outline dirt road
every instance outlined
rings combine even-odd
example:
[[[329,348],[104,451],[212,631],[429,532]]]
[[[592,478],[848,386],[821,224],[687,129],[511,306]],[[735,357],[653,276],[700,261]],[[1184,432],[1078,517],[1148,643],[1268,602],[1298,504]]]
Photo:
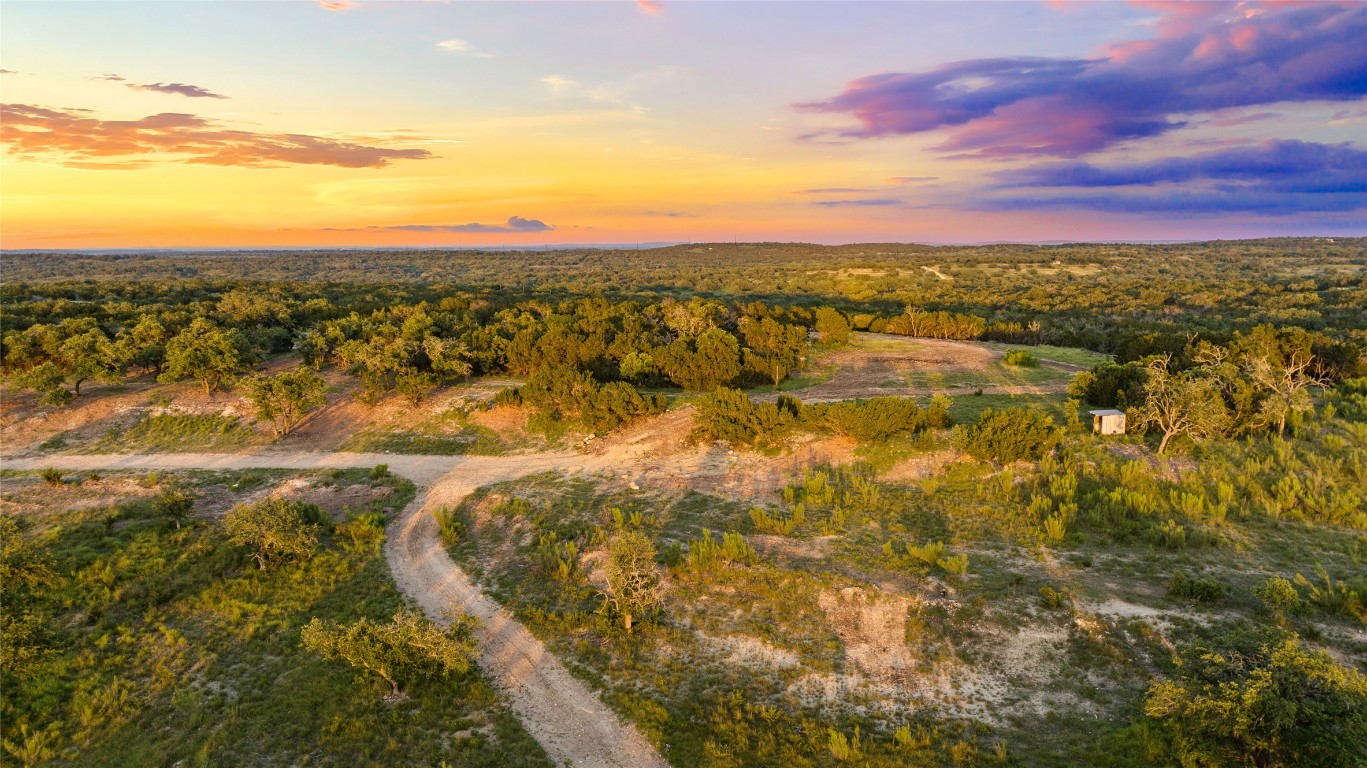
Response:
[[[437,622],[452,605],[481,619],[483,626],[478,634],[481,668],[505,693],[514,712],[557,764],[590,768],[654,768],[668,765],[633,726],[624,723],[590,690],[576,678],[535,637],[496,602],[485,595],[450,558],[441,543],[433,511],[440,506],[453,506],[479,486],[545,471],[595,471],[616,467],[623,457],[616,451],[595,455],[559,454],[507,457],[420,456],[388,454],[259,452],[246,454],[81,455],[4,459],[0,468],[87,470],[144,469],[148,470],[281,468],[286,469],[367,468],[381,463],[418,485],[418,495],[390,526],[384,552],[398,586]]]

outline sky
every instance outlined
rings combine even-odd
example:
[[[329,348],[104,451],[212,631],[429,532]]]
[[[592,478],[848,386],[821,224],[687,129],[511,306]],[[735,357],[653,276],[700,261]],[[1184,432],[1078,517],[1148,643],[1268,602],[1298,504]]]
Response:
[[[20,2],[0,1],[0,247],[7,249],[182,247],[431,246],[718,241],[889,242],[1208,239],[1292,235],[1367,235],[1367,3],[985,2],[366,2]]]

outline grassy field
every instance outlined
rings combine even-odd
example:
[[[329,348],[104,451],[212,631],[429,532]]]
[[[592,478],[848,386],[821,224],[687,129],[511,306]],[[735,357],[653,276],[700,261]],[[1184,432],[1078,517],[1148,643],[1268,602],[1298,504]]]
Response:
[[[1090,350],[1071,347],[1061,347],[1049,345],[1015,345],[992,342],[978,342],[983,346],[990,349],[1003,352],[1009,349],[1023,349],[1042,360],[1053,361],[1090,368],[1110,360],[1112,356]]]
[[[236,417],[213,414],[176,414],[165,413],[145,416],[128,430],[112,429],[99,440],[83,448],[84,452],[97,453],[163,452],[228,452],[268,442],[268,438],[245,425]]]
[[[460,409],[452,408],[436,414],[414,430],[396,431],[366,429],[353,433],[338,450],[361,452],[382,452],[439,455],[501,455],[513,448],[494,431],[470,421],[468,414]]]
[[[1071,378],[1071,374],[1048,367],[1019,367],[996,362],[981,370],[957,371],[914,371],[906,377],[906,384],[914,388],[935,389],[957,389],[979,387],[1013,387],[1032,386],[1065,382]]]
[[[6,475],[6,502],[25,505],[40,497],[43,510],[24,515],[23,537],[57,574],[50,584],[23,597],[26,612],[39,618],[44,652],[37,667],[19,679],[6,673],[0,710],[7,764],[79,766],[186,766],[373,765],[549,766],[549,761],[478,673],[412,686],[406,701],[385,702],[386,685],[342,665],[323,661],[301,648],[298,629],[312,617],[386,620],[402,602],[379,552],[379,531],[337,525],[309,561],[260,572],[241,550],[227,543],[217,521],[199,516],[179,529],[156,511],[150,496],[162,483],[181,482],[201,496],[201,509],[214,499],[263,491],[293,476],[278,472],[255,471],[151,476],[72,474],[57,487],[40,485],[31,475]],[[299,475],[308,485],[346,488],[372,484],[364,470]],[[374,510],[400,507],[413,495],[412,485],[391,476],[382,480]]]
[[[970,424],[975,423],[982,412],[987,409],[1022,408],[1051,415],[1056,422],[1063,423],[1067,396],[1063,394],[1034,395],[1030,394],[1011,395],[995,394],[961,394],[952,398],[949,414],[956,424]]]

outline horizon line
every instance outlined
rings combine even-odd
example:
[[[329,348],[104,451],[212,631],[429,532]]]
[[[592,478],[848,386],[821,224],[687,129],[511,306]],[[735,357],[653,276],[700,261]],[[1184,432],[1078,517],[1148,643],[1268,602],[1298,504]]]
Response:
[[[293,245],[225,246],[127,246],[92,248],[0,248],[0,254],[85,254],[98,255],[156,253],[221,252],[366,251],[428,251],[439,250],[462,251],[547,251],[593,249],[622,250],[656,250],[681,246],[798,245],[824,247],[845,247],[863,245],[890,245],[940,247],[981,247],[997,245],[1041,246],[1122,244],[1131,245],[1162,245],[1213,242],[1242,242],[1262,240],[1306,240],[1365,239],[1367,235],[1320,234],[1316,235],[1278,235],[1225,238],[1220,237],[1159,239],[1082,239],[946,241],[854,241],[835,243],[820,243],[804,241],[750,240],[720,241],[658,241],[591,243],[542,243],[518,245],[501,244],[399,245]]]

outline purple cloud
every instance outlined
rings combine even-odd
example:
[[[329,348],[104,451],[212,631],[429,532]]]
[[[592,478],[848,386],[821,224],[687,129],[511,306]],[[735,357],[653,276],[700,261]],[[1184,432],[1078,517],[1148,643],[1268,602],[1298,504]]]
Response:
[[[876,190],[866,188],[814,188],[795,191],[793,194],[804,195],[839,194],[854,194],[872,192]]]
[[[146,91],[185,96],[191,98],[203,98],[224,99],[229,98],[198,86],[180,83],[153,83],[151,84],[128,84],[128,88],[135,90]],[[102,79],[115,79],[106,77]]]
[[[886,73],[854,80],[843,92],[827,100],[797,105],[802,111],[851,114],[861,126],[840,135],[860,139],[952,129],[938,151],[990,157],[1049,156],[1073,157],[1104,149],[1124,141],[1156,136],[1186,125],[1181,115],[1289,101],[1355,101],[1367,92],[1367,4],[1265,5],[1195,3],[1167,5],[1155,38],[1114,44],[1097,58],[995,58],[955,62],[921,73]]]
[[[379,229],[388,231],[421,232],[496,233],[530,233],[551,231],[555,228],[541,221],[512,215],[504,225],[474,223],[447,225],[429,225],[425,224],[370,227],[370,229]]]
[[[902,204],[904,201],[896,199],[852,199],[848,200],[816,201],[812,204],[824,207],[836,207],[877,206],[890,206]]]
[[[1274,192],[1249,189],[1218,192],[1187,191],[1167,192],[1124,192],[1110,191],[1094,194],[1080,194],[1008,197],[980,201],[973,208],[990,211],[1081,210],[1121,214],[1165,214],[1176,218],[1241,213],[1263,216],[1288,216],[1318,213],[1330,214],[1367,210],[1367,198],[1360,194],[1315,194]]]
[[[1291,140],[1279,140],[1185,157],[1165,158],[1147,162],[1099,166],[1084,162],[1053,163],[994,174],[1001,181],[999,188],[1079,187],[1088,188],[1151,186],[1160,184],[1211,181],[1222,192],[1250,191],[1319,194],[1367,193],[1367,152],[1345,144],[1324,144]]]
[[[1340,213],[1367,209],[1367,152],[1347,144],[1323,144],[1285,140],[1182,157],[1103,166],[1082,162],[1059,162],[994,174],[1001,182],[994,190],[1012,193],[980,199],[975,207],[988,210],[1087,210],[1114,213],[1162,213],[1180,217],[1233,212],[1275,217],[1312,213]]]
[[[886,179],[887,182],[900,185],[930,182],[939,180],[940,177],[934,176],[899,176]]]

